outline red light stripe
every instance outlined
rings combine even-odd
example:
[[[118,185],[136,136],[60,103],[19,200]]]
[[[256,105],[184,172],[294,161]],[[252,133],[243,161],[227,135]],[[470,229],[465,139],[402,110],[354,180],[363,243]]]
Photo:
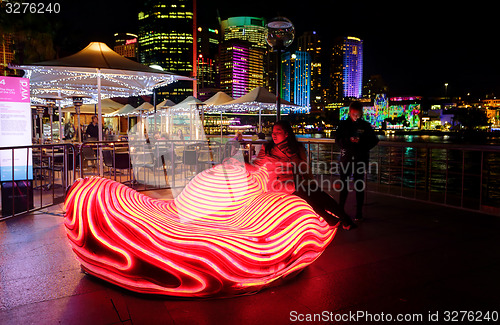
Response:
[[[336,231],[314,212],[308,204],[300,198],[283,193],[266,193],[268,171],[264,168],[251,175],[238,165],[222,164],[198,174],[175,200],[165,201],[149,198],[125,186],[107,179],[91,178],[76,181],[68,194],[65,204],[67,233],[74,250],[83,267],[91,274],[133,291],[178,296],[223,296],[255,291],[285,276],[298,271],[313,262],[333,239]]]

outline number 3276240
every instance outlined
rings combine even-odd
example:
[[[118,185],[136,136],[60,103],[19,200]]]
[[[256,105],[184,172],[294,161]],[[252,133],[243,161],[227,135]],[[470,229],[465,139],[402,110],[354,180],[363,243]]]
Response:
[[[13,3],[9,2],[5,2],[5,12],[9,14],[22,14],[29,13],[33,14],[54,13],[59,13],[61,9],[60,3],[31,3],[23,2],[21,3],[17,2]]]

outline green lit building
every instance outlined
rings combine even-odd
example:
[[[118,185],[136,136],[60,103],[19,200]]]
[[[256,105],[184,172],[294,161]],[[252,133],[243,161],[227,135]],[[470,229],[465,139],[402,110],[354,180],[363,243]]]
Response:
[[[261,48],[266,50],[268,47],[266,39],[267,33],[266,22],[264,18],[248,17],[231,17],[221,22],[221,28],[224,40],[236,39],[248,41],[255,47]]]
[[[223,42],[220,46],[220,60],[219,64],[220,70],[220,89],[234,98],[238,98],[258,86],[264,86],[266,77],[265,70],[265,64],[267,61],[268,46],[266,41],[267,31],[265,19],[253,17],[232,17],[221,22],[221,31],[223,35]]]
[[[139,35],[138,33],[139,53],[139,61],[146,65],[158,65],[165,71],[181,75],[188,76],[193,76],[193,56],[194,37],[193,39],[195,17],[193,7],[195,0],[145,0],[142,7],[142,11],[139,12],[138,17]],[[189,81],[180,81],[160,89],[158,92],[161,98],[170,98],[177,103],[193,93],[193,83]]]

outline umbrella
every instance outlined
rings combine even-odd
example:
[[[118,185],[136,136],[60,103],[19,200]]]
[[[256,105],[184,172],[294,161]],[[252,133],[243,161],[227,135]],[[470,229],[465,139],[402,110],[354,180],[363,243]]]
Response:
[[[156,110],[161,109],[165,107],[171,107],[175,105],[177,105],[172,100],[168,99],[166,100],[165,100],[156,105]]]
[[[147,102],[145,102],[139,106],[132,111],[127,114],[128,115],[140,115],[143,111],[147,111],[148,112],[152,110],[153,110],[154,106],[151,104]]]
[[[204,103],[202,101],[198,99],[193,96],[188,96],[187,98],[175,105],[170,108],[173,110],[184,110],[191,109],[193,105],[204,105]]]
[[[114,112],[120,109],[124,105],[107,98],[106,98],[101,101],[101,107],[102,113],[109,114]],[[80,110],[82,114],[94,114],[96,109],[95,106],[97,104],[85,104],[81,106]],[[66,107],[61,110],[63,112],[70,112],[74,113],[75,111],[74,105],[69,107]]]
[[[127,115],[131,112],[135,110],[135,108],[129,104],[127,104],[120,108],[120,109],[109,114],[105,115],[105,117],[126,116]]]
[[[276,96],[263,87],[256,87],[248,93],[237,99],[233,100],[221,105],[214,106],[211,108],[215,109],[239,113],[257,111],[259,115],[259,132],[261,132],[261,121],[262,109],[269,111],[276,110]],[[282,110],[286,111],[295,110],[299,106],[282,99],[281,104]]]
[[[276,100],[276,95],[269,92],[266,88],[262,87],[257,87],[252,90],[246,94],[232,101],[226,103],[223,105],[231,105],[236,106],[242,104],[248,106],[260,108],[261,107],[273,107],[273,104],[275,110]],[[286,106],[298,106],[294,104],[282,99],[281,101],[281,105]]]
[[[233,100],[233,98],[225,93],[226,92],[219,91],[203,103],[208,106],[213,106],[225,104]]]
[[[203,128],[203,109],[202,112],[202,118],[199,122],[199,118],[195,108],[196,108],[205,104],[201,101],[193,96],[189,96],[179,103],[173,106],[169,107],[163,107],[168,109],[163,111],[164,116],[167,116],[167,129],[171,131],[173,129],[169,126],[173,121],[172,117],[172,113],[181,115],[188,116],[190,133],[191,139],[193,139],[193,135],[197,134],[194,138],[198,139],[199,134],[200,135]]]
[[[47,92],[56,89],[67,95],[82,93],[91,95],[98,103],[99,129],[99,139],[102,139],[101,115],[102,117],[101,102],[101,97],[125,97],[146,94],[150,94],[153,88],[163,86],[178,80],[193,80],[193,79],[154,69],[123,57],[109,48],[106,44],[98,42],[91,42],[86,48],[72,55],[56,60],[40,62],[29,65],[13,66],[14,68],[25,70],[25,77],[30,78],[31,91],[34,95]]]

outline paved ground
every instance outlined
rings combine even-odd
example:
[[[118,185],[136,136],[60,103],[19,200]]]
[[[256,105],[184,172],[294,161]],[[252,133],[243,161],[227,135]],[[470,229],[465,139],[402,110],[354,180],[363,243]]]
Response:
[[[297,323],[303,317],[307,320],[308,314],[321,313],[332,318],[364,312],[377,319],[382,312],[387,319],[389,313],[395,319],[398,313],[411,317],[421,315],[424,323],[428,322],[429,312],[443,321],[447,311],[500,311],[500,265],[499,218],[370,193],[365,212],[368,219],[357,229],[349,232],[340,231],[322,256],[295,278],[254,295],[226,299],[192,300],[140,295],[129,292],[82,273],[65,236],[61,205],[32,214],[0,222],[0,324],[275,324]],[[351,319],[352,324],[369,323],[367,318]],[[329,323],[316,318],[317,323]],[[419,323],[415,320],[406,324]]]

